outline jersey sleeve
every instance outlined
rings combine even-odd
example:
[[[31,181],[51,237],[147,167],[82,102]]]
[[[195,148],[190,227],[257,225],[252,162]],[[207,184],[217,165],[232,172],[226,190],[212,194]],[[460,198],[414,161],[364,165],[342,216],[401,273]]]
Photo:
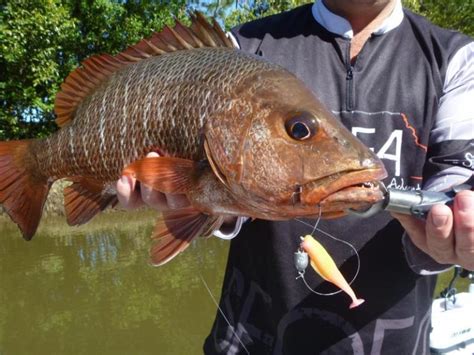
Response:
[[[466,181],[474,173],[474,46],[474,42],[463,47],[452,57],[447,69],[443,90],[433,128],[431,132],[428,153],[428,159],[425,168],[425,174],[428,178],[424,185],[424,189],[435,190],[442,190]]]
[[[425,167],[425,172],[428,177],[423,188],[427,190],[440,191],[448,189],[453,186],[461,184],[470,178],[474,171],[474,41],[458,50],[449,63],[443,88],[443,94],[439,102],[439,106],[434,125],[431,132],[427,163]],[[405,233],[403,243],[407,260],[413,271],[423,275],[438,273],[447,270],[451,265],[439,264],[416,247]]]

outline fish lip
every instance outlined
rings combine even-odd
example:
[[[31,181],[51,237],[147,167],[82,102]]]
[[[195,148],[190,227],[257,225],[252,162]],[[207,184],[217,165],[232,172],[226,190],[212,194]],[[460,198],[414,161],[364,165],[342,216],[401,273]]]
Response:
[[[387,172],[383,166],[374,168],[360,170],[344,171],[329,175],[323,178],[309,182],[302,186],[301,203],[308,205],[317,205],[326,203],[330,203],[329,198],[334,195],[356,188],[370,189],[374,191],[383,191],[381,180],[387,176]],[[373,185],[372,187],[362,187],[364,183],[369,183]],[[384,194],[381,193],[381,199]]]

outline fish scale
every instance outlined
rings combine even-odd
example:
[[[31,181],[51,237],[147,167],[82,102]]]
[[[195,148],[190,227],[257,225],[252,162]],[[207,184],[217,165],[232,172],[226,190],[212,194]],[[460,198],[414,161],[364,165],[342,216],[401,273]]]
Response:
[[[386,173],[377,156],[361,143],[325,108],[301,81],[285,69],[262,58],[236,50],[216,23],[208,23],[202,15],[194,14],[190,28],[178,23],[114,56],[106,54],[89,58],[66,78],[55,100],[56,121],[62,129],[46,139],[26,141],[0,142],[0,201],[28,241],[35,233],[50,186],[55,179],[66,178],[73,182],[64,191],[67,222],[71,225],[84,224],[107,207],[118,203],[114,183],[124,175],[164,194],[184,194],[190,202],[190,207],[162,212],[153,232],[152,263],[160,266],[185,249],[194,237],[210,235],[229,216],[244,216],[274,220],[313,216],[319,213],[324,219],[344,216],[346,209],[362,209],[382,199],[383,195],[375,182],[368,188],[360,188],[363,183],[382,179]],[[158,152],[160,157],[146,157],[148,152]]]
[[[239,81],[252,75],[270,70],[275,70],[275,66],[252,57],[232,49],[216,48],[193,49],[194,53],[175,53],[150,58],[129,66],[114,75],[81,104],[71,125],[60,131],[57,135],[47,139],[52,151],[40,151],[37,156],[38,161],[49,176],[65,176],[88,175],[111,181],[116,180],[124,166],[142,156],[150,150],[157,149],[170,155],[199,160],[202,156],[199,132],[204,126],[206,118],[224,107],[225,102],[217,98],[227,95],[229,101],[233,96],[232,89],[239,85]],[[154,96],[151,107],[147,113],[139,108],[146,107],[149,96],[142,93],[154,91]],[[66,142],[71,135],[78,138],[74,138],[74,152]],[[145,119],[148,131],[148,143],[142,130],[136,128],[144,126]],[[93,162],[99,155],[104,164],[98,168]],[[49,160],[56,150],[61,152],[57,159]],[[104,107],[103,102],[109,102],[111,97],[114,105]],[[225,79],[220,73],[231,68]],[[100,138],[103,130],[105,141]],[[72,163],[74,159],[78,161],[77,165]]]

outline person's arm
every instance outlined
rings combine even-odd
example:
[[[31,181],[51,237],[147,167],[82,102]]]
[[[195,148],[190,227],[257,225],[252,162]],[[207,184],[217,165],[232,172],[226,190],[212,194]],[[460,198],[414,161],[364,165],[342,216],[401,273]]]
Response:
[[[424,189],[441,191],[462,183],[472,176],[474,167],[474,106],[471,102],[474,98],[474,42],[457,51],[448,66],[443,92],[435,122],[430,138],[430,145],[427,166],[430,177],[424,185]],[[407,259],[412,269],[421,274],[428,274],[443,271],[455,264],[474,271],[474,191],[464,191],[457,195],[453,204],[452,209],[444,205],[434,206],[428,215],[426,222],[421,221],[409,216],[394,214],[405,229],[409,237],[404,239],[404,243]]]

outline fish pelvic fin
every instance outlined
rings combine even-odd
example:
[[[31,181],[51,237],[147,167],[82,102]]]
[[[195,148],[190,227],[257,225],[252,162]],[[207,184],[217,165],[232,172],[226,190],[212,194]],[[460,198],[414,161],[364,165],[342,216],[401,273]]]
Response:
[[[34,159],[29,146],[35,141],[31,140],[16,141],[0,142],[0,202],[9,216],[19,227],[25,240],[31,240],[37,230],[47,196],[52,183],[49,178],[42,175],[39,169],[35,168]]]
[[[74,183],[64,189],[64,205],[68,224],[72,226],[84,224],[90,220],[96,215],[110,206],[113,207],[118,203],[118,200],[115,192],[110,189],[103,183],[91,178],[78,177],[68,179]]]
[[[191,160],[179,158],[161,156],[159,157],[150,157],[135,161],[127,166],[122,173],[122,175],[128,175],[134,177],[143,184],[164,193],[187,193],[194,185],[199,173],[199,164]]]
[[[181,209],[173,210],[163,212],[162,216],[157,221],[152,237],[154,244],[150,250],[151,262],[154,266],[159,266],[166,263],[188,247],[194,238],[199,236],[208,237],[212,232],[220,227],[223,221],[222,217],[216,216],[210,216],[202,213],[191,207]]]
[[[172,27],[165,26],[162,31],[154,33],[150,38],[144,39],[114,56],[106,54],[93,56],[82,62],[80,67],[70,73],[61,86],[61,90],[56,96],[54,109],[57,116],[56,122],[61,128],[71,122],[80,103],[113,74],[127,66],[148,58],[175,51],[206,47],[225,47],[234,48],[232,41],[226,36],[215,20],[210,24],[200,12],[191,13],[191,24],[188,28],[179,21]]]

